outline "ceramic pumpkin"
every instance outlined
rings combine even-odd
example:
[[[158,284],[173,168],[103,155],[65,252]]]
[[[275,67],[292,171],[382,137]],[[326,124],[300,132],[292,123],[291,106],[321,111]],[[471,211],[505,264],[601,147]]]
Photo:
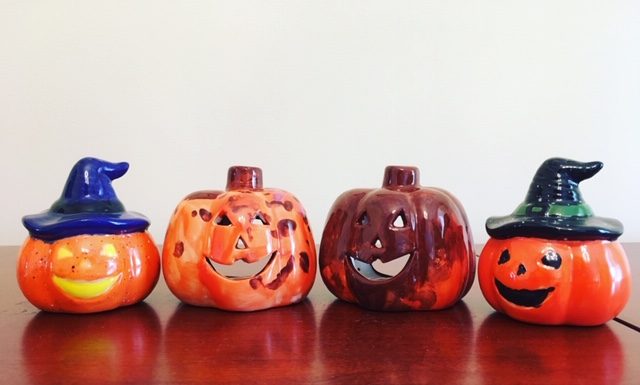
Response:
[[[27,299],[34,305],[42,310],[54,312],[85,313],[99,312],[141,302],[151,291],[159,278],[160,264],[159,253],[147,229],[149,225],[148,219],[138,213],[126,211],[111,186],[111,181],[123,175],[128,169],[128,163],[112,163],[93,158],[84,158],[77,162],[70,174],[61,197],[45,212],[24,217],[23,222],[30,234],[22,247],[17,267],[17,277],[20,288]]]
[[[479,280],[482,293],[493,308],[521,321],[542,324],[597,325],[604,323],[615,317],[624,307],[628,300],[631,288],[630,272],[626,254],[617,239],[622,233],[622,224],[614,219],[595,217],[590,207],[583,201],[578,184],[583,180],[591,177],[603,167],[601,162],[584,163],[560,158],[553,158],[544,162],[537,171],[525,200],[511,216],[489,218],[486,224],[487,230],[491,238],[485,246],[479,260]]]
[[[467,293],[473,282],[475,271],[475,259],[470,228],[463,208],[456,198],[442,189],[419,186],[419,169],[414,167],[388,166],[385,171],[382,189],[357,189],[345,192],[336,201],[330,211],[322,238],[319,257],[321,275],[328,289],[339,298],[375,310],[435,310],[452,306]],[[396,269],[387,269],[389,264],[395,264]]]
[[[229,169],[226,191],[202,191],[191,194],[179,203],[172,217],[166,234],[163,252],[163,273],[169,289],[181,300],[192,305],[213,307],[228,310],[249,311],[287,305],[301,301],[306,297],[314,282],[316,271],[316,255],[314,242],[304,209],[296,198],[286,191],[262,187],[262,171],[258,168],[236,166]]]

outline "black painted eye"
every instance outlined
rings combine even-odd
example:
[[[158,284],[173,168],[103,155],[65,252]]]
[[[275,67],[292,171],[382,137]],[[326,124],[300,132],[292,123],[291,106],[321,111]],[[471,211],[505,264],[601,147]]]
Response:
[[[366,211],[361,214],[357,221],[357,224],[362,225],[368,225],[369,223],[369,218],[367,213]]]
[[[561,265],[562,261],[562,259],[559,254],[558,254],[553,250],[548,250],[542,258],[541,260],[543,264],[551,267],[555,269],[559,269]]]
[[[230,220],[227,216],[226,214],[222,214],[216,218],[215,222],[217,225],[224,226],[229,226],[232,224]]]
[[[401,211],[395,218],[392,223],[391,226],[393,228],[402,228],[406,227],[406,219],[404,211]]]
[[[508,262],[510,259],[510,255],[509,251],[505,249],[501,254],[499,259],[498,262],[499,265]]]

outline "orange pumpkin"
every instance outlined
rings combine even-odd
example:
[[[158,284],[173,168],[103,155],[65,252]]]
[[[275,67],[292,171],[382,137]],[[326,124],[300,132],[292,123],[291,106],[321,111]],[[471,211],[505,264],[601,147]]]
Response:
[[[140,302],[151,292],[159,277],[160,259],[157,249],[148,231],[121,235],[82,235],[61,239],[52,243],[29,237],[23,246],[18,264],[17,278],[22,292],[32,304],[43,310],[55,312],[88,313],[103,311]]]
[[[484,296],[493,308],[519,320],[543,324],[599,325],[615,317],[623,308],[630,296],[630,270],[624,250],[619,243],[604,240],[584,241],[556,241],[537,238],[516,237],[507,239],[490,239],[483,250],[479,263],[479,283]]]
[[[487,300],[495,309],[521,321],[542,324],[599,325],[612,319],[624,308],[630,296],[631,284],[630,270],[624,250],[616,240],[622,233],[622,224],[614,219],[594,216],[592,209],[584,202],[578,186],[579,182],[596,174],[603,166],[601,162],[581,162],[560,158],[552,158],[545,161],[536,172],[524,202],[509,216],[488,218],[486,225],[487,231],[491,237],[480,255],[478,273],[481,290]]]
[[[249,311],[287,305],[304,299],[312,287],[316,273],[316,253],[313,239],[303,207],[293,195],[281,190],[263,188],[261,170],[257,168],[243,167],[230,167],[226,191],[201,191],[189,195],[179,204],[172,217],[166,234],[162,259],[164,276],[170,290],[183,301],[193,305],[214,307],[228,310]]]
[[[148,219],[140,214],[126,211],[113,190],[111,181],[125,174],[129,166],[127,162],[113,163],[93,158],[83,158],[75,164],[70,173],[61,196],[47,211],[23,217],[23,223],[30,233],[21,250],[17,268],[17,277],[19,285],[26,298],[34,305],[42,310],[54,312],[86,313],[99,312],[137,303],[145,298],[157,283],[160,269],[160,256],[151,236],[146,230],[149,225]]]

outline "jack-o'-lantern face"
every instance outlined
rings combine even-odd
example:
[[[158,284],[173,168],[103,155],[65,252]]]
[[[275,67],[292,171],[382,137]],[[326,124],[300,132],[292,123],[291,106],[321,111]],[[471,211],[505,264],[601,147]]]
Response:
[[[622,309],[629,294],[629,280],[622,280],[629,268],[624,252],[618,243],[600,240],[592,241],[568,241],[521,237],[504,239],[490,239],[483,250],[480,258],[478,274],[481,288],[485,297],[494,308],[517,319],[534,323],[557,324],[594,325],[603,323],[612,318]]]
[[[564,279],[568,278],[564,271],[560,270],[562,266],[562,257],[552,246],[542,249],[542,255],[537,254],[540,250],[517,250],[518,254],[516,258],[512,258],[511,253],[508,249],[502,251],[497,261],[495,285],[500,296],[513,305],[534,308],[538,308],[550,297],[554,295],[556,288],[562,285]],[[519,255],[528,252],[532,255]]]
[[[268,262],[276,258],[278,251],[278,240],[276,226],[270,226],[273,219],[267,214],[261,212],[256,208],[260,206],[257,196],[250,196],[243,198],[238,198],[238,195],[231,195],[222,205],[223,209],[217,213],[211,215],[210,237],[203,237],[203,248],[209,247],[209,252],[202,256],[214,271],[227,278],[243,278],[259,275]],[[228,267],[237,263],[247,265],[248,269],[243,269],[246,275],[238,276]],[[237,207],[235,211],[226,209],[233,206],[234,198],[242,199],[245,207]]]
[[[206,252],[202,256],[200,276],[203,283],[215,292],[221,283],[218,278],[230,280],[248,280],[249,286],[257,289],[261,287],[275,290],[285,283],[298,260],[300,269],[309,271],[308,251],[301,251],[297,259],[291,252],[297,245],[291,243],[296,230],[303,232],[306,225],[304,221],[298,225],[297,218],[288,214],[285,208],[282,213],[267,205],[262,194],[251,194],[235,192],[228,192],[218,198],[219,208],[216,214],[212,214],[206,231],[202,238],[202,247]],[[204,214],[207,220],[207,209],[200,209]]]
[[[332,208],[324,231],[320,251],[320,266],[323,279],[328,288],[339,298],[376,310],[420,310],[441,309],[451,306],[464,296],[472,284],[475,270],[475,264],[471,234],[462,206],[453,196],[441,189],[421,187],[418,182],[418,169],[409,167],[388,166],[385,172],[385,181],[381,189],[361,189],[349,191],[340,196]]]
[[[114,243],[105,242],[87,243],[84,247],[75,242],[55,244],[52,251],[52,279],[54,284],[63,292],[73,298],[90,299],[95,298],[107,292],[123,278],[122,269],[121,254]]]
[[[28,238],[23,247],[18,265],[18,278],[22,291],[32,303],[43,310],[80,313],[102,311],[139,302],[149,294],[157,281],[160,269],[159,254],[149,234],[145,232],[119,235],[86,235],[64,238],[51,243],[32,238]]]
[[[416,245],[416,221],[415,208],[411,207],[410,202],[404,194],[398,193],[388,193],[383,196],[373,195],[362,200],[356,210],[357,214],[353,228],[353,234],[347,261],[349,266],[366,279],[374,281],[385,281],[410,270],[405,268],[415,261]]]
[[[182,300],[191,304],[216,307],[228,310],[255,310],[298,302],[305,298],[315,279],[315,248],[307,219],[299,202],[290,194],[280,190],[234,184],[241,175],[234,174],[238,168],[231,168],[230,173],[230,183],[226,192],[214,191],[193,193],[180,203],[172,219],[166,236],[163,257],[164,274],[170,289]],[[249,174],[257,169],[239,168]]]

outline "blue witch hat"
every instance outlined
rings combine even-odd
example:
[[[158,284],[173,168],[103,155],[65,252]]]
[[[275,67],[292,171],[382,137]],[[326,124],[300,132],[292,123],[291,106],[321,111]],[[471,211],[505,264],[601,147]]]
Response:
[[[22,221],[32,237],[49,242],[68,237],[84,234],[120,234],[144,231],[148,228],[149,222],[145,216],[135,212],[128,212],[118,198],[111,184],[112,180],[116,179],[125,174],[129,167],[128,162],[113,163],[98,159],[88,157],[80,160],[75,164],[70,173],[61,196],[48,210],[38,214],[24,216]]]

